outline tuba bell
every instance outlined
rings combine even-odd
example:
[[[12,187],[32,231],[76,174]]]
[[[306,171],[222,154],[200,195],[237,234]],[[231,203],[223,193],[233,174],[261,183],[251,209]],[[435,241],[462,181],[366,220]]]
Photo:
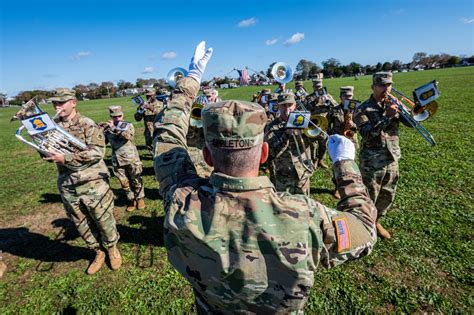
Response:
[[[307,137],[311,138],[315,138],[319,136],[323,131],[327,130],[328,126],[328,122],[327,118],[321,115],[312,115],[310,118],[310,123],[306,129],[305,128],[304,133]]]
[[[45,112],[41,109],[37,103],[37,98],[35,97],[22,106],[22,107],[11,120],[17,119],[21,121],[23,125],[18,128],[16,132],[16,138],[20,141],[34,148],[43,155],[47,156],[53,153],[59,154],[74,153],[78,151],[84,150],[88,147],[78,139],[67,132],[54,122],[54,119],[59,115],[60,111],[52,118]],[[21,132],[26,129],[31,141],[29,141],[21,135]]]
[[[292,68],[288,65],[282,62],[278,62],[271,68],[271,73],[275,81],[281,84],[284,84],[290,82],[293,78],[293,72]]]
[[[167,75],[166,80],[169,86],[170,85],[173,89],[176,87],[177,81],[183,77],[187,76],[187,71],[184,69],[180,67],[177,67],[170,70]]]

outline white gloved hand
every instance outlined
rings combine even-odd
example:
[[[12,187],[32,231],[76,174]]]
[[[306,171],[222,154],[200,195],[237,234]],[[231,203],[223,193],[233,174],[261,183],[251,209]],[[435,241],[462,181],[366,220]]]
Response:
[[[333,164],[341,160],[355,160],[355,147],[353,143],[347,138],[340,135],[330,135],[328,142],[328,149],[329,155],[333,163]]]
[[[207,64],[212,55],[213,50],[214,49],[210,48],[205,51],[205,41],[201,41],[196,47],[193,57],[189,66],[188,77],[192,77],[200,83]]]

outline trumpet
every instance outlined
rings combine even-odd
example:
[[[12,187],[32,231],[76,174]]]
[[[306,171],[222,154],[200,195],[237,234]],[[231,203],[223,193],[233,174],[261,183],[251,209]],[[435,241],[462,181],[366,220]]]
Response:
[[[405,107],[399,99],[390,94],[388,94],[388,99],[391,103],[396,105],[398,109],[401,116],[420,134],[426,142],[432,146],[433,146],[437,145],[433,137],[426,128],[423,127],[419,121],[415,119],[415,118]]]

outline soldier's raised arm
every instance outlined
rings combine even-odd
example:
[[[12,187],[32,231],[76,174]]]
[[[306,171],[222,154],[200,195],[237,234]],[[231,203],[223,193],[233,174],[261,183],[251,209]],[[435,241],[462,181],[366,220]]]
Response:
[[[362,181],[359,169],[354,161],[355,151],[353,143],[348,139],[339,135],[334,135],[329,137],[329,153],[334,164],[335,178],[341,198],[337,206],[337,210],[329,208],[315,201],[311,201],[318,215],[314,215],[316,228],[322,230],[323,245],[317,255],[314,256],[315,263],[320,262],[324,267],[329,268],[349,260],[357,259],[370,253],[377,239],[376,235],[375,223],[377,216],[377,211],[373,203],[370,199],[367,190]]]
[[[205,50],[205,42],[203,41],[197,46],[193,57],[190,64],[188,76],[178,81],[177,85],[172,95],[172,100],[164,111],[161,122],[156,124],[154,144],[154,165],[156,177],[160,185],[160,193],[163,197],[170,188],[189,177],[197,177],[196,170],[187,152],[186,135],[188,131],[190,111],[192,103],[198,93],[202,76],[206,66],[212,54],[212,48]]]

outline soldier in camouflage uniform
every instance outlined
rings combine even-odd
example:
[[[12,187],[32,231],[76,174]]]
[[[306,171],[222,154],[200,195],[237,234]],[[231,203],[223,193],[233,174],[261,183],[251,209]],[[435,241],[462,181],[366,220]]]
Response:
[[[379,220],[388,210],[394,199],[399,175],[398,161],[401,155],[399,144],[399,125],[400,121],[407,126],[412,127],[399,115],[397,106],[389,101],[388,96],[391,90],[392,84],[392,73],[388,72],[378,72],[373,75],[372,94],[369,99],[362,103],[357,110],[355,115],[354,120],[362,137],[362,145],[360,155],[360,160],[361,170],[364,182],[368,189],[371,198],[374,202],[378,212],[377,221],[377,231],[380,236],[386,239],[390,239],[391,235],[381,224]]]
[[[112,160],[113,170],[120,182],[122,188],[126,193],[128,204],[126,211],[130,212],[136,209],[141,210],[145,208],[144,197],[145,198],[143,181],[141,175],[143,169],[137,149],[133,142],[135,130],[133,124],[123,120],[123,114],[121,106],[109,106],[109,113],[112,120],[108,122],[104,129],[106,140],[112,146]]]
[[[305,105],[307,109],[311,111],[311,115],[320,115],[326,117],[332,107],[337,106],[337,103],[331,95],[327,93],[323,85],[323,76],[321,72],[317,77],[312,80],[313,88],[313,93],[309,95],[305,98]],[[311,145],[311,149],[313,162],[316,167],[328,168],[328,165],[324,162],[324,157],[327,151],[327,139],[321,133],[321,137],[318,137],[317,146],[315,142]]]
[[[279,94],[278,100],[279,116],[272,121],[265,129],[265,140],[269,145],[269,157],[267,162],[269,166],[270,174],[270,179],[277,191],[288,192],[294,194],[304,194],[309,196],[310,190],[310,179],[314,171],[314,167],[311,161],[310,143],[316,138],[309,138],[302,133],[300,129],[287,129],[286,126],[289,115],[297,107],[294,95],[290,93]]]
[[[206,141],[205,159],[216,168],[208,180],[198,176],[186,150],[186,138],[191,104],[199,89],[201,77],[212,50],[205,52],[203,41],[196,49],[187,77],[178,83],[155,140],[154,168],[164,200],[166,215],[164,224],[165,242],[170,262],[193,286],[198,313],[302,313],[314,281],[315,272],[319,265],[328,268],[370,253],[376,240],[375,223],[376,211],[362,182],[358,168],[354,161],[354,148],[351,142],[339,136],[330,141],[329,150],[334,166],[342,198],[335,211],[303,195],[292,195],[288,193],[277,193],[267,177],[258,175],[258,165],[266,160],[269,146],[263,142],[263,132],[267,117],[259,104],[242,101],[228,101],[211,104],[203,111],[203,122]]]
[[[296,81],[295,84],[295,91],[296,89],[295,96],[296,100],[300,101],[304,103],[305,99],[309,94],[305,89],[303,83],[303,81]]]
[[[352,141],[357,149],[358,147],[358,142],[356,133],[357,131],[357,127],[353,121],[353,115],[355,111],[355,107],[351,106],[355,103],[351,103],[350,101],[353,97],[353,86],[344,86],[340,88],[340,96],[341,102],[338,106],[332,107],[327,116],[328,122],[328,128],[327,133],[330,135],[337,134],[345,136]],[[341,199],[335,182],[335,178],[333,176],[333,181],[336,187],[333,194],[336,199]]]
[[[76,111],[77,102],[74,90],[62,88],[55,91],[55,95],[49,99],[59,114],[57,121],[58,125],[82,142],[87,145],[87,149],[73,153],[61,154],[51,154],[43,159],[56,163],[58,170],[58,187],[67,215],[75,224],[79,233],[89,248],[95,249],[96,257],[87,270],[87,274],[95,274],[103,265],[107,251],[112,269],[116,270],[121,266],[122,260],[117,245],[119,237],[113,212],[114,206],[114,196],[108,182],[109,174],[107,167],[103,159],[105,152],[105,139],[102,131],[95,122]]]
[[[156,90],[153,88],[151,88],[146,91],[146,96],[147,102],[143,105],[138,107],[136,112],[134,115],[135,120],[138,121],[144,120],[144,134],[146,146],[148,150],[152,151],[153,134],[154,128],[155,117],[161,110],[164,104],[156,99]]]

